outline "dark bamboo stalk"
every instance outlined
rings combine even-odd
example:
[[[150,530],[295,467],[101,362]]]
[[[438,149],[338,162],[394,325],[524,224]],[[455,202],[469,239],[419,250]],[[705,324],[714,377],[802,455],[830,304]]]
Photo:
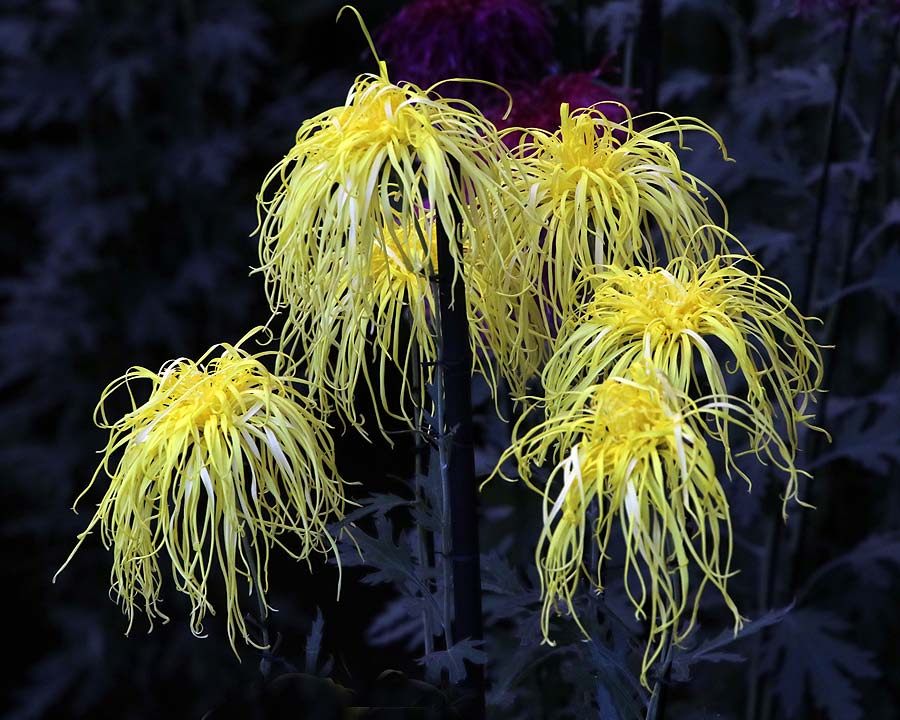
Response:
[[[860,242],[863,220],[869,195],[865,190],[872,180],[860,178],[855,185],[849,232],[845,238],[838,261],[839,275],[837,289],[838,293],[849,285],[852,277],[853,256]],[[869,135],[864,161],[873,164],[877,156],[878,142],[885,117],[895,63],[895,55],[900,37],[900,20],[895,20],[889,45],[872,127]],[[796,589],[799,576],[800,560],[808,522],[806,515],[801,515],[791,547],[792,557],[790,588]],[[844,299],[840,299],[830,307],[825,321],[823,345],[833,345],[837,338],[845,303]],[[836,357],[831,357],[825,368],[823,382],[825,389],[832,389],[836,366]],[[812,439],[809,454],[810,461],[817,459],[823,450],[824,436],[818,432]],[[826,420],[829,401],[833,394],[828,393],[823,396],[816,415],[822,421]],[[806,500],[815,505],[813,494],[815,485],[810,485]],[[815,297],[810,297],[810,303],[815,302]]]
[[[802,312],[810,312],[816,289],[816,270],[822,245],[821,236],[830,185],[831,167],[835,159],[837,148],[837,135],[846,84],[847,73],[852,53],[856,22],[856,7],[851,7],[848,14],[833,102],[831,108],[823,169],[818,188],[813,230],[810,242],[804,279],[804,301],[800,308]]]
[[[423,434],[426,430],[423,415],[423,373],[418,361],[419,355],[418,344],[415,339],[415,331],[410,321],[409,326],[413,348],[412,354],[415,360],[412,364],[412,382],[416,405],[415,417],[416,431],[414,435],[415,449],[414,474],[414,483],[415,503],[424,511],[428,502],[422,481],[425,471],[423,458],[425,454],[426,446]],[[422,584],[428,594],[433,590],[429,577],[428,532],[417,516],[416,523],[416,548]],[[433,653],[433,631],[427,610],[423,610],[422,616],[423,628],[423,648],[426,655]]]
[[[830,172],[837,150],[837,136],[848,70],[853,48],[853,39],[856,22],[856,8],[851,8],[848,13],[834,94],[831,107],[826,138],[826,149],[816,202],[813,229],[807,256],[806,271],[802,279],[803,285],[800,311],[808,313],[816,289],[815,274],[821,248],[821,234],[828,197]],[[784,561],[783,552],[785,525],[780,512],[775,511],[767,541],[762,573],[761,604],[760,611],[765,613],[775,602],[777,579],[775,570]],[[748,720],[767,717],[771,708],[772,700],[763,677],[758,672],[759,658],[755,655],[749,681],[747,712]],[[758,655],[771,634],[765,630],[757,639],[756,650]],[[770,500],[770,504],[777,505],[777,498]]]
[[[656,110],[658,106],[659,87],[661,74],[662,52],[662,0],[642,0],[640,18],[637,33],[637,42],[636,53],[638,60],[638,67],[637,78],[641,92],[641,104],[646,111]]]
[[[461,275],[457,277],[450,242],[457,242],[457,256],[463,255],[460,240],[448,237],[440,221],[437,227],[439,303],[442,340],[440,362],[443,377],[444,425],[440,432],[446,433],[448,452],[446,471],[449,483],[454,605],[455,614],[454,635],[457,641],[468,639],[479,641],[483,639],[477,499],[474,458],[471,389],[472,359],[464,282]],[[470,696],[465,717],[477,720],[485,716],[484,668],[478,664],[468,664],[466,677],[463,686]],[[458,216],[455,221],[457,233],[461,225]]]

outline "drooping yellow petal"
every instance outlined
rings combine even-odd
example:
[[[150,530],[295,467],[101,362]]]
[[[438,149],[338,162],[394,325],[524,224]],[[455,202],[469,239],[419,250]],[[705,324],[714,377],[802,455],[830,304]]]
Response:
[[[540,284],[537,289],[546,296],[547,309],[564,318],[573,309],[571,288],[578,274],[608,264],[626,266],[655,263],[658,255],[652,239],[657,232],[669,258],[686,254],[698,260],[721,249],[721,236],[704,229],[718,219],[712,216],[721,212],[721,221],[727,228],[727,211],[716,193],[700,180],[683,170],[677,153],[665,136],[675,136],[681,148],[685,131],[697,131],[710,135],[726,154],[719,134],[699,120],[654,113],[633,118],[626,107],[614,103],[617,116],[624,110],[625,120],[620,123],[608,118],[601,103],[591,108],[571,110],[567,104],[561,105],[561,127],[554,134],[538,129],[513,128],[505,132],[523,134],[515,150],[513,184],[525,202],[521,209],[511,208],[511,221],[522,248],[521,260],[527,268],[526,274]],[[664,119],[639,130],[639,123],[651,123],[656,114]]]
[[[343,516],[343,483],[334,465],[334,448],[325,423],[289,377],[272,374],[262,361],[278,355],[270,351],[252,355],[238,345],[223,344],[213,347],[197,361],[181,358],[166,363],[159,372],[136,366],[105,388],[94,415],[97,425],[111,432],[103,457],[85,493],[103,475],[110,481],[96,513],[66,563],[97,526],[104,546],[113,550],[111,586],[132,626],[135,608],[143,607],[149,619],[169,620],[159,607],[164,555],[170,560],[175,587],[191,599],[191,632],[201,636],[206,612],[216,613],[208,597],[213,576],[220,573],[225,587],[228,638],[234,649],[236,634],[252,645],[237,597],[240,577],[265,599],[269,551],[276,544],[300,561],[317,552],[338,552],[325,524]],[[126,388],[132,409],[114,422],[107,418],[106,402]],[[140,402],[139,380],[149,382],[147,398]]]
[[[798,424],[808,421],[807,408],[822,379],[821,351],[806,328],[806,319],[793,307],[788,289],[776,281],[763,275],[761,266],[749,256],[723,255],[701,263],[687,257],[674,258],[666,268],[610,267],[584,275],[572,292],[591,299],[563,323],[556,341],[556,348],[542,375],[549,412],[556,412],[574,390],[590,386],[609,376],[620,375],[641,356],[653,361],[681,393],[727,395],[725,372],[738,373],[746,385],[746,401],[772,425],[779,416],[791,448],[796,449]]]
[[[404,227],[399,214],[373,247],[368,278],[353,278],[347,270],[338,273],[330,284],[321,283],[312,292],[322,292],[323,313],[308,320],[301,334],[308,368],[307,375],[310,385],[324,389],[344,418],[354,419],[356,410],[354,392],[358,383],[363,381],[376,401],[376,410],[412,423],[416,408],[426,407],[425,383],[432,383],[432,368],[438,360],[439,311],[437,301],[437,227],[432,213],[426,214],[411,227]],[[464,246],[461,273],[467,288],[466,299],[474,366],[495,387],[497,370],[508,379],[516,392],[522,393],[526,379],[537,375],[545,351],[537,334],[526,330],[540,326],[535,322],[536,304],[524,302],[502,286],[502,273],[487,273],[484,263],[477,264]],[[386,368],[389,363],[398,368],[401,381],[399,397],[389,397],[385,386]],[[414,364],[424,368],[423,380],[417,388],[410,386]],[[367,292],[369,303],[358,309],[355,294]],[[373,377],[368,360],[374,355],[377,372]],[[368,280],[370,288],[364,291],[357,286]]]
[[[266,178],[259,196],[261,266],[272,311],[285,313],[282,345],[304,370],[325,408],[335,408],[354,425],[361,421],[354,408],[353,394],[360,379],[378,387],[367,375],[364,337],[371,336],[377,351],[391,350],[390,360],[404,369],[410,349],[398,347],[401,310],[406,311],[420,348],[431,348],[424,319],[434,314],[425,288],[436,262],[429,239],[438,227],[449,242],[455,266],[445,270],[464,283],[484,332],[473,328],[474,344],[482,344],[512,381],[536,370],[539,362],[531,357],[545,354],[539,332],[520,320],[524,314],[537,315],[535,298],[527,293],[523,274],[511,265],[512,231],[504,215],[493,211],[519,202],[506,179],[512,162],[494,127],[471,105],[443,98],[407,83],[392,84],[385,75],[358,77],[345,103],[302,124],[294,147]],[[385,409],[408,419],[408,414],[396,400]],[[491,293],[483,293],[482,282],[491,282]],[[385,400],[381,391],[374,390],[375,399]]]
[[[625,546],[625,557],[612,560],[624,563],[625,588],[639,618],[648,623],[649,637],[641,672],[642,682],[670,636],[677,642],[694,628],[700,598],[707,585],[718,590],[739,627],[741,618],[727,591],[732,549],[730,512],[708,440],[724,442],[726,471],[735,470],[727,430],[738,430],[766,438],[764,460],[774,460],[789,476],[789,493],[796,493],[797,474],[788,450],[766,418],[741,400],[708,398],[697,404],[673,387],[662,371],[642,359],[622,374],[573,392],[564,411],[547,415],[546,420],[523,434],[517,426],[512,444],[497,467],[510,458],[516,461],[520,478],[544,497],[544,527],[535,553],[544,599],[541,630],[550,643],[550,617],[561,600],[584,632],[575,612],[574,596],[582,576],[596,574],[592,582],[601,589],[613,526],[618,524]],[[549,461],[555,466],[544,486],[534,484],[531,467]],[[585,568],[584,549],[589,536],[599,547],[598,567]],[[587,508],[593,504],[597,507],[597,523],[587,529]],[[697,586],[692,583],[690,567],[696,567],[701,579]]]

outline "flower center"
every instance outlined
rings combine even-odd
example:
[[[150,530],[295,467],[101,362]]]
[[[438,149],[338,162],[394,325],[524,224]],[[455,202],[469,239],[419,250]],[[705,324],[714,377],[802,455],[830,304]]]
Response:
[[[612,379],[603,382],[596,391],[592,405],[596,420],[592,439],[609,445],[632,444],[642,438],[648,439],[671,435],[676,420],[668,410],[662,383],[653,368],[639,362],[628,371],[628,382]]]
[[[685,284],[664,269],[651,272],[630,273],[621,278],[617,278],[608,290],[601,290],[589,306],[588,315],[604,322],[611,320],[617,324],[635,328],[642,336],[646,331],[654,342],[687,330],[700,332],[704,311],[711,305],[713,300],[705,290],[693,284]]]
[[[384,144],[394,141],[409,143],[415,123],[411,106],[402,104],[409,99],[402,89],[394,86],[388,86],[381,89],[369,88],[353,101],[339,116],[337,123],[343,135],[342,143],[354,147],[360,145]]]
[[[619,172],[613,162],[614,137],[588,115],[578,115],[564,118],[559,138],[555,140],[555,146],[548,152],[556,168],[551,182],[554,194],[573,190],[585,176],[592,183],[604,182],[615,183]]]
[[[260,377],[249,370],[239,370],[233,373],[219,374],[212,367],[209,372],[194,368],[185,368],[175,371],[163,384],[162,391],[170,390],[165,404],[170,408],[165,417],[165,422],[180,425],[187,423],[202,429],[210,418],[219,418],[222,424],[232,424],[236,417],[249,411],[247,391],[260,386]]]
[[[395,223],[393,236],[387,226],[383,231],[381,239],[373,244],[371,260],[371,270],[373,279],[377,282],[387,279],[409,286],[414,286],[427,282],[430,266],[437,267],[436,227],[433,222],[428,222],[421,235],[412,228],[406,228]],[[423,244],[423,238],[429,235],[428,240],[429,247],[427,254]]]

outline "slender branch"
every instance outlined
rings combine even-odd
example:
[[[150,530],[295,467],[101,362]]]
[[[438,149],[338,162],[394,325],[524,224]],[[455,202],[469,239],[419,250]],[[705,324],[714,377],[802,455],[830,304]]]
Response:
[[[853,49],[853,40],[855,32],[857,12],[855,6],[850,8],[847,20],[834,96],[831,106],[822,174],[820,178],[817,195],[813,228],[807,259],[805,274],[804,299],[800,309],[809,313],[811,302],[815,299],[816,281],[816,272],[822,245],[821,236],[830,185],[831,168],[837,152],[837,138],[848,70]]]
[[[847,72],[851,59],[856,21],[856,8],[851,8],[848,15],[835,89],[830,111],[823,168],[817,195],[812,235],[808,252],[801,306],[801,311],[808,312],[816,289],[815,271],[817,267],[821,248],[821,234],[828,195],[830,174],[837,150],[837,136],[847,77]],[[759,612],[764,612],[773,605],[776,588],[776,570],[782,548],[785,525],[780,512],[775,512],[769,530],[762,570]],[[755,653],[748,679],[748,699],[745,716],[747,720],[767,717],[772,701],[764,685],[762,675],[759,671],[759,653],[769,637],[769,632],[764,630],[757,640]],[[777,500],[766,504],[776,504]]]

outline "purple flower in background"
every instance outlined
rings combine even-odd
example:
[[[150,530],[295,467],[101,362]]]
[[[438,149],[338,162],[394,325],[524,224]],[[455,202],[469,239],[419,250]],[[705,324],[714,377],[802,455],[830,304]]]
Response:
[[[588,107],[597,103],[610,101],[626,104],[626,92],[616,90],[598,81],[602,68],[593,71],[546,76],[537,84],[514,93],[512,110],[506,119],[501,118],[507,105],[493,105],[485,112],[500,129],[512,127],[539,128],[553,132],[559,128],[561,103],[568,103],[572,109]],[[626,117],[625,108],[610,104],[603,107],[603,113],[613,122],[621,122]],[[504,135],[504,140],[511,145],[517,143],[519,133]]]
[[[389,63],[389,70],[394,80],[407,80],[424,87],[449,78],[475,78],[494,82],[510,88],[535,80],[542,75],[552,55],[553,41],[549,28],[553,19],[538,0],[413,0],[383,26],[378,37],[378,43]],[[454,95],[476,101],[482,98],[492,98],[500,92],[478,84],[458,83],[451,90],[442,86],[441,95]]]

